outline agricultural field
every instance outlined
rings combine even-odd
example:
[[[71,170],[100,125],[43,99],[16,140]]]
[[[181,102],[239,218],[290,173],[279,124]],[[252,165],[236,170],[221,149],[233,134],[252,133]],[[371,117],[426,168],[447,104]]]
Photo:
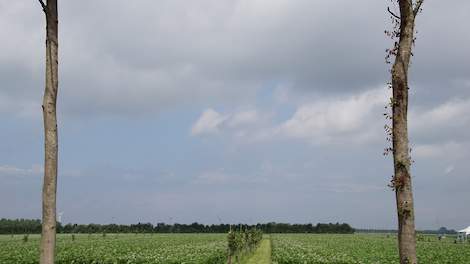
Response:
[[[101,234],[85,235],[75,235],[75,240],[72,240],[72,235],[68,234],[58,235],[57,264],[141,264],[145,263],[160,264],[180,264],[184,263],[205,264],[217,264],[224,263],[227,259],[227,234],[222,234],[147,234],[143,235],[127,234],[107,234],[104,238]],[[3,234],[0,238],[0,264],[33,264],[38,263],[39,255],[39,235],[29,236],[28,241],[24,243],[22,235],[16,235],[12,238]]]
[[[344,235],[297,234],[278,234],[276,235],[271,235],[272,245],[272,256],[273,264],[345,264],[349,263],[366,264],[399,264],[396,235],[370,235],[366,234]],[[448,238],[441,241],[437,240],[436,236],[426,236],[420,235],[418,238],[418,246],[417,250],[419,263],[428,264],[466,264],[470,263],[470,244],[453,244],[453,238]]]
[[[171,264],[227,264],[228,245],[227,240],[227,234],[152,234],[111,234],[75,235],[74,241],[71,234],[59,234],[58,240],[57,264],[64,264]],[[265,263],[282,264],[398,264],[398,253],[396,247],[396,236],[383,234],[372,235],[364,234],[347,235],[343,234],[334,235],[326,234],[266,234],[261,245],[251,257],[242,258],[241,264]],[[418,236],[418,257],[421,264],[470,264],[470,244],[454,244],[452,236],[439,242],[435,236]],[[23,241],[23,235],[8,236],[4,235],[0,237],[0,264],[38,264],[38,257],[39,235],[30,235],[27,242]]]

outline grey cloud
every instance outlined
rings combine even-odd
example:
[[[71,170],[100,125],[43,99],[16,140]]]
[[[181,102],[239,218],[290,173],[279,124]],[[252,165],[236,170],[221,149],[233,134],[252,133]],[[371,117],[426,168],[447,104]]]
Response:
[[[348,1],[243,1],[192,1],[157,1],[85,1],[62,3],[61,8],[61,110],[76,115],[153,113],[172,108],[177,104],[192,104],[205,105],[222,101],[236,104],[253,98],[257,90],[275,83],[287,83],[298,93],[326,94],[350,92],[383,84],[388,80],[387,67],[384,63],[384,51],[390,44],[382,32],[388,25],[386,2],[369,1],[358,4]],[[437,100],[450,94],[461,93],[470,94],[458,82],[468,80],[469,52],[464,52],[470,41],[468,34],[464,34],[467,2],[460,0],[448,5],[435,1],[430,1],[418,19],[419,38],[416,47],[412,79],[421,97]],[[5,7],[1,23],[11,31],[10,42],[2,43],[2,69],[9,68],[5,65],[21,65],[5,79],[5,88],[1,93],[12,93],[20,84],[23,92],[12,99],[37,98],[42,85],[43,19],[38,6],[17,4],[13,7]],[[434,17],[450,17],[435,24]]]

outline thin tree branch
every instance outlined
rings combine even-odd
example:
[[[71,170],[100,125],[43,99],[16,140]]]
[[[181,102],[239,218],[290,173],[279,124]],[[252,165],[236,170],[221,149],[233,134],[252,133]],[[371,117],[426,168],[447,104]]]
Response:
[[[387,7],[387,11],[394,17],[399,20],[401,20],[401,17],[397,16],[396,14],[391,11],[390,7]]]
[[[42,1],[44,0],[38,0],[42,7],[43,11],[47,14],[47,5]]]
[[[422,3],[423,5],[424,0],[418,0],[415,7],[413,11],[414,16],[416,17],[416,16],[419,12],[421,8]]]

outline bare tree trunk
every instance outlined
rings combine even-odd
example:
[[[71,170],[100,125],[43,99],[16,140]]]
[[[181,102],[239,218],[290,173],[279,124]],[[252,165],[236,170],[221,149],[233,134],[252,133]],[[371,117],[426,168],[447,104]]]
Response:
[[[55,258],[56,232],[56,204],[57,182],[58,152],[58,138],[57,129],[56,106],[58,87],[58,21],[57,0],[48,0],[46,5],[40,0],[42,6],[46,17],[46,56],[45,89],[42,108],[43,110],[45,141],[45,159],[42,201],[42,231],[40,251],[40,264],[54,264]]]
[[[414,40],[414,34],[415,18],[423,1],[421,0],[413,7],[413,0],[398,0],[400,9],[400,35],[399,44],[394,64],[392,70],[392,78],[393,98],[392,103],[393,121],[393,129],[392,133],[393,141],[394,171],[393,185],[395,190],[398,220],[398,239],[400,259],[400,264],[417,264],[416,249],[416,239],[414,217],[414,208],[412,186],[410,171],[411,160],[409,150],[407,115],[408,107],[408,71]]]

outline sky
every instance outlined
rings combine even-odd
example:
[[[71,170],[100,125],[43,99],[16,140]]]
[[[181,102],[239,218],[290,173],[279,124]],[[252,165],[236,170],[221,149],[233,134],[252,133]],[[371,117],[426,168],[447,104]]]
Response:
[[[59,1],[59,96],[58,101],[59,145],[58,208],[64,223],[131,223],[142,222],[193,223],[251,223],[272,221],[297,223],[346,222],[357,228],[397,228],[394,194],[388,186],[393,173],[392,159],[382,154],[388,145],[384,129],[386,106],[390,96],[388,86],[390,65],[385,63],[385,50],[393,44],[383,32],[393,26],[386,10],[391,1],[305,0],[137,0]],[[410,73],[410,96],[409,127],[413,161],[412,169],[417,229],[433,229],[442,226],[459,229],[470,225],[469,197],[470,175],[470,61],[468,23],[469,0],[444,1],[427,0],[417,19],[417,37]],[[40,218],[43,165],[43,134],[41,104],[44,87],[45,20],[38,1],[0,1],[0,26],[4,37],[0,47],[0,218]]]

